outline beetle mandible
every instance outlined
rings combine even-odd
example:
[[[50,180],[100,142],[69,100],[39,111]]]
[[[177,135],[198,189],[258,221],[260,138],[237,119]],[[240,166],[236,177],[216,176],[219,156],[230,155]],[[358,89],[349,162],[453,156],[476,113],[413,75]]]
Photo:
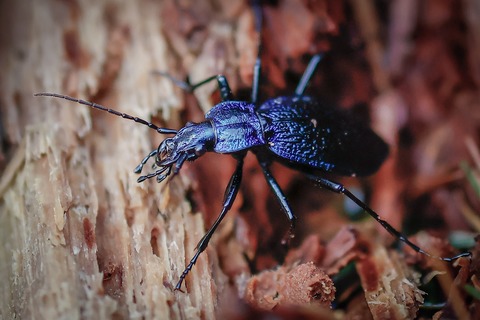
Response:
[[[261,63],[260,55],[261,45],[260,39],[257,44],[258,54],[255,63],[251,98],[251,102],[235,100],[225,76],[215,75],[193,85],[173,79],[169,74],[161,73],[188,91],[192,91],[209,82],[216,80],[222,101],[205,114],[205,121],[198,123],[189,123],[179,130],[161,128],[148,121],[110,109],[95,103],[55,93],[38,93],[34,96],[47,96],[61,98],[89,106],[147,126],[161,134],[169,134],[174,135],[163,140],[158,147],[148,154],[135,169],[135,173],[140,173],[150,158],[154,157],[157,170],[138,178],[138,182],[155,177],[158,182],[178,173],[185,161],[193,161],[207,152],[231,154],[237,161],[236,168],[226,188],[221,211],[214,223],[198,243],[196,252],[181,275],[175,289],[180,290],[184,279],[195,264],[199,256],[206,248],[213,234],[231,207],[239,190],[242,178],[243,160],[248,151],[252,151],[257,158],[267,182],[279,202],[289,221],[293,232],[296,219],[281,189],[269,169],[270,164],[275,161],[301,172],[321,186],[334,192],[344,194],[374,218],[391,234],[419,253],[445,261],[452,261],[472,254],[466,252],[453,257],[443,257],[435,256],[421,249],[387,222],[381,219],[379,215],[342,185],[323,177],[324,172],[346,176],[365,176],[375,173],[388,155],[388,145],[368,127],[356,121],[346,114],[304,94],[311,78],[322,57],[320,54],[314,55],[301,78],[293,96],[281,96],[258,103]],[[261,6],[254,2],[253,8],[257,33],[261,35],[262,17]]]

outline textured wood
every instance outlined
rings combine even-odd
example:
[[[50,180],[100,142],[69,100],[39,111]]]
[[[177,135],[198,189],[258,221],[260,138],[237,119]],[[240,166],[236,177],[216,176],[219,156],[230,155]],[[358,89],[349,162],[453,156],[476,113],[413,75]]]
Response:
[[[151,70],[174,70],[175,61],[161,26],[163,6],[175,5],[169,2],[115,0],[70,2],[48,1],[18,1],[1,4],[2,30],[0,61],[2,72],[0,96],[3,131],[15,151],[3,173],[0,182],[0,276],[4,279],[0,294],[0,318],[74,319],[147,318],[214,318],[216,292],[207,255],[203,255],[187,279],[188,295],[172,289],[205,229],[202,215],[193,212],[185,197],[185,189],[190,183],[187,175],[180,175],[167,186],[160,186],[153,181],[137,185],[133,169],[148,152],[157,145],[161,138],[147,128],[89,108],[58,99],[33,97],[33,92],[57,92],[91,100],[146,119],[157,114],[173,127],[179,127],[178,114],[183,105],[183,94],[165,79],[152,77]],[[178,59],[186,65],[188,60]]]

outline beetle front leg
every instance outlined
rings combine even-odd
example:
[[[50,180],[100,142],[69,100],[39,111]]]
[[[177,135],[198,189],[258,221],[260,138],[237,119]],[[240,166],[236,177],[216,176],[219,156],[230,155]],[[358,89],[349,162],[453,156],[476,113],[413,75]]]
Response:
[[[240,188],[242,178],[243,166],[243,162],[244,154],[237,158],[237,166],[235,171],[230,179],[229,183],[226,189],[221,212],[213,224],[207,232],[202,238],[197,245],[195,254],[181,275],[179,280],[175,287],[175,290],[180,290],[184,279],[191,270],[197,261],[198,258],[202,252],[206,249],[211,238],[218,226],[221,222],[227,213],[231,208],[234,201]]]
[[[288,243],[288,240],[294,236],[295,225],[297,217],[293,213],[288,203],[286,198],[277,182],[271,173],[269,169],[267,164],[259,159],[260,164],[265,177],[271,189],[279,201],[282,208],[290,222],[289,237],[285,240],[281,242]]]

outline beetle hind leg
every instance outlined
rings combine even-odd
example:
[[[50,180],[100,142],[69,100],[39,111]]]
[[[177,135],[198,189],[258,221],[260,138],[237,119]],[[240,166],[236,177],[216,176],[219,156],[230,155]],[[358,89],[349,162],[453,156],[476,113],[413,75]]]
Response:
[[[295,91],[295,95],[300,96],[302,96],[312,77],[315,71],[323,56],[323,55],[319,54],[315,54],[311,59],[300,80]]]
[[[257,55],[254,66],[253,72],[253,76],[251,97],[251,101],[253,104],[257,104],[258,100],[260,82],[261,74],[261,48],[262,50],[261,42],[261,38],[263,19],[263,14],[262,9],[260,5],[259,0],[253,2],[253,9],[255,21],[255,27],[257,34]]]
[[[343,194],[350,199],[371,216],[386,230],[393,236],[407,245],[417,252],[436,259],[448,262],[451,262],[462,257],[471,257],[471,252],[465,252],[452,257],[443,257],[437,256],[425,251],[412,242],[403,234],[397,230],[391,225],[386,221],[384,220],[372,209],[369,206],[359,199],[341,184],[331,181],[327,179],[311,175],[308,175],[308,178],[318,183],[323,187],[327,189],[336,193]]]

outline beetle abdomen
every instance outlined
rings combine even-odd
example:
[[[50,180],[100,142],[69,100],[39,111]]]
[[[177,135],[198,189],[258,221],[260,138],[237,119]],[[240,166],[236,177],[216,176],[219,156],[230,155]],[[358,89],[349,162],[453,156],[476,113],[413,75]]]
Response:
[[[265,144],[262,133],[262,128],[253,104],[241,101],[226,101],[220,103],[211,109],[205,116],[206,119],[210,120],[213,125],[216,138],[216,143],[213,151],[219,153],[231,153],[257,146]]]
[[[270,151],[292,164],[300,164],[314,170],[321,170],[342,175],[369,175],[376,171],[383,161],[388,153],[388,145],[369,128],[357,122],[340,110],[321,104],[306,95],[298,97],[280,97],[266,101],[257,111],[263,127],[264,137]]]

